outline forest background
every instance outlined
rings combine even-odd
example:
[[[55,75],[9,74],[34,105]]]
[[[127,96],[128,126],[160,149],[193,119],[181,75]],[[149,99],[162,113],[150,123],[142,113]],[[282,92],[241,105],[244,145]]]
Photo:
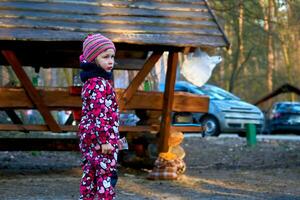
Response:
[[[231,45],[229,49],[223,48],[209,53],[212,55],[218,55],[222,56],[223,60],[214,70],[209,82],[221,87],[235,94],[248,102],[255,102],[275,89],[286,83],[298,87],[300,78],[300,67],[299,69],[300,57],[300,0],[210,0],[209,4],[215,12],[219,22],[223,28]],[[35,73],[33,68],[30,67],[25,70],[37,86],[64,87],[76,84],[78,77],[74,76],[80,71],[77,69],[41,69],[40,73]],[[9,65],[0,67],[0,84],[3,86],[20,84]],[[151,73],[147,79],[151,80],[153,88],[163,81],[164,77],[166,63],[164,57]],[[137,72],[132,71],[124,73],[115,71],[115,80],[117,87],[126,87],[133,78]],[[266,103],[259,106],[265,110],[269,108],[272,102],[283,100],[299,100],[298,96],[288,93],[279,96]],[[179,75],[181,65],[179,65]],[[183,60],[181,55],[181,64]]]
[[[210,2],[218,17],[220,22],[223,26],[231,45],[229,50],[223,49],[220,51],[224,61],[216,68],[213,76],[210,81],[230,91],[244,99],[250,102],[254,102],[286,83],[299,87],[300,75],[300,70],[299,66],[300,58],[300,0],[211,0]],[[286,93],[275,98],[263,105],[259,106],[266,110],[273,102],[281,100],[299,100],[299,97],[289,93]]]

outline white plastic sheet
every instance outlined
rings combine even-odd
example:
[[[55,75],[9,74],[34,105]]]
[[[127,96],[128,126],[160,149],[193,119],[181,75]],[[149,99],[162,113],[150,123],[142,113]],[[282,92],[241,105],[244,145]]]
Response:
[[[181,72],[184,77],[190,82],[195,85],[199,86],[199,87],[203,85],[208,81],[211,76],[213,70],[216,66],[216,65],[222,61],[222,58],[219,56],[210,56],[205,52],[200,50],[200,48],[197,48],[195,52],[190,54],[186,56],[182,66]]]

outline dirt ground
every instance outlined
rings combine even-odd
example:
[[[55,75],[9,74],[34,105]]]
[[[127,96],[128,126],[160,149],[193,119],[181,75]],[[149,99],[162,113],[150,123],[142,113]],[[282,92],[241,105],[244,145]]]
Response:
[[[185,138],[183,146],[186,151],[187,172],[176,181],[150,181],[146,179],[148,169],[134,169],[121,166],[119,172],[120,177],[117,187],[118,199],[134,200],[143,199],[159,199],[170,200],[193,199],[230,200],[241,199],[250,200],[254,199],[275,200],[289,200],[300,199],[300,141],[287,141],[267,140],[259,141],[256,147],[247,147],[245,138]],[[4,152],[0,153],[0,200],[72,200],[78,198],[78,188],[81,172],[79,167],[80,155],[76,152],[40,152],[36,151],[26,152]]]

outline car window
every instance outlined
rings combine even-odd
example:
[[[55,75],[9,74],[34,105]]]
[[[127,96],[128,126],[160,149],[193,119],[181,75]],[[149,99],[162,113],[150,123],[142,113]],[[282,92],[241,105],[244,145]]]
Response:
[[[200,94],[209,96],[211,99],[224,100],[239,100],[241,99],[232,94],[220,88],[210,85],[205,85],[201,87],[198,87],[197,89],[197,93]]]
[[[189,92],[189,89],[185,87],[176,85],[175,86],[174,90],[177,91]]]
[[[190,92],[189,86],[188,88],[186,85],[176,84],[174,90],[175,91]],[[165,88],[165,84],[160,84],[158,90],[163,92]]]
[[[278,104],[278,106],[276,108],[277,111],[280,112],[300,112],[300,104]]]
[[[212,85],[206,84],[204,86],[198,87],[194,85],[184,81],[180,81],[176,83],[175,86],[174,90],[177,91],[181,91],[193,93],[195,94],[208,96],[211,98],[209,99],[222,100],[240,100],[240,98],[227,91],[220,88]],[[159,88],[160,92],[164,90],[164,86],[162,83]]]

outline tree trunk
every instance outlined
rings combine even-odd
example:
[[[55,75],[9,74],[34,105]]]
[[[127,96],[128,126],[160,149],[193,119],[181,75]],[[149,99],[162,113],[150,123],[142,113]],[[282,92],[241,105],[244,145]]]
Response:
[[[267,86],[269,94],[273,89],[273,80],[274,62],[274,56],[273,39],[272,35],[273,31],[273,27],[272,24],[274,13],[274,9],[273,0],[268,0],[268,13],[267,22],[268,26],[267,30],[266,30],[268,34],[268,38],[267,42],[268,46],[268,53],[267,60],[268,58],[267,76]]]
[[[244,16],[243,13],[244,13],[243,9],[243,1],[241,0],[239,2],[239,15],[237,23],[235,23],[236,29],[235,27],[237,38],[237,42],[236,51],[233,58],[233,64],[232,73],[230,78],[229,89],[230,92],[233,92],[234,88],[235,81],[238,76],[238,73],[241,62],[241,58],[243,57],[243,49],[244,51],[243,42],[243,20]]]

